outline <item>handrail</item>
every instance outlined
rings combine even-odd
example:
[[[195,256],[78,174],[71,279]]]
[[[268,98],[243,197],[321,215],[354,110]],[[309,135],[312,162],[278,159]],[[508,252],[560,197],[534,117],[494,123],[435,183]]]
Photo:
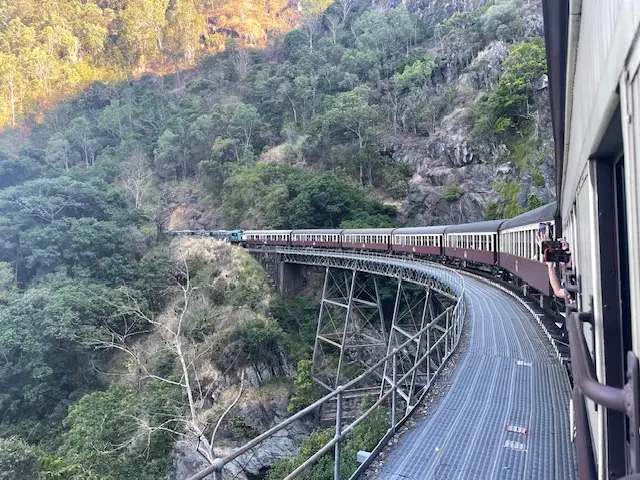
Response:
[[[640,399],[640,370],[638,359],[632,351],[627,352],[627,382],[623,388],[612,387],[598,382],[593,373],[594,369],[592,358],[588,351],[582,323],[592,323],[592,315],[588,313],[578,313],[574,312],[567,317],[567,324],[570,340],[570,347],[574,387],[572,394],[576,421],[577,452],[580,480],[596,480],[596,468],[586,407],[584,400],[585,397],[606,408],[625,413],[630,420],[629,472],[630,476],[623,478],[629,480],[640,478]],[[618,433],[624,436],[624,431]]]
[[[590,322],[591,315],[584,313],[575,313],[570,315],[568,320],[569,326],[569,342],[571,351],[572,369],[575,383],[579,386],[583,394],[596,403],[621,412],[625,412],[626,408],[627,396],[624,390],[602,384],[595,379],[593,372],[593,365],[587,349],[586,342],[582,328],[582,323],[586,322]]]
[[[458,296],[456,304],[449,307],[400,345],[396,347],[372,366],[355,378],[331,392],[299,412],[273,427],[223,458],[218,458],[208,467],[188,478],[188,480],[201,480],[212,473],[216,473],[216,479],[220,478],[224,466],[228,464],[287,426],[312,412],[335,397],[341,403],[343,392],[364,379],[388,361],[395,358],[406,347],[444,318],[450,315],[455,320],[450,323],[446,331],[429,349],[411,369],[398,379],[394,378],[391,388],[374,403],[369,409],[347,426],[339,429],[334,438],[320,450],[287,476],[286,479],[292,479],[340,442],[344,436],[350,432],[390,396],[395,396],[399,386],[404,381],[409,378],[418,367],[423,363],[442,341],[448,342],[450,334],[456,337],[452,339],[450,355],[457,344],[459,340],[466,311],[464,301],[464,281],[461,275],[453,269],[429,262],[421,261],[413,261],[405,263],[419,263],[423,265],[441,270],[451,276],[448,280],[455,284],[455,289]],[[397,260],[397,256],[393,256],[374,253],[368,255],[353,252],[347,255],[355,257],[390,257]],[[278,247],[275,251],[278,253],[308,253],[305,249],[295,249]],[[309,253],[337,253],[330,250],[325,252],[315,249]],[[393,424],[387,433],[393,431],[400,423],[396,424],[394,416]],[[406,411],[405,418],[411,413]]]

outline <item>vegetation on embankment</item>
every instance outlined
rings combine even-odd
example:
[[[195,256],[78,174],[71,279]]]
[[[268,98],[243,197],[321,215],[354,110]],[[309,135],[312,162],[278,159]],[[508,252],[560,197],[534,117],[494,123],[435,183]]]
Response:
[[[47,280],[22,292],[4,290],[0,323],[3,327],[0,342],[7,362],[0,372],[0,382],[4,385],[2,403],[2,431],[22,439],[0,444],[0,470],[11,476],[35,470],[44,478],[115,478],[120,479],[161,478],[173,467],[172,451],[176,441],[212,461],[214,448],[221,448],[230,441],[244,440],[260,432],[245,427],[241,412],[253,403],[286,404],[293,387],[290,380],[286,386],[266,381],[289,374],[298,358],[309,357],[315,315],[298,315],[305,308],[303,299],[290,306],[274,294],[263,269],[243,250],[212,239],[176,238],[169,247],[158,246],[140,260],[155,265],[155,277],[144,271],[147,290],[155,286],[153,298],[135,287],[136,282],[111,288],[89,282],[75,285],[72,278]],[[215,429],[217,422],[231,404],[237,408]],[[254,370],[263,378],[257,385],[248,377]]]

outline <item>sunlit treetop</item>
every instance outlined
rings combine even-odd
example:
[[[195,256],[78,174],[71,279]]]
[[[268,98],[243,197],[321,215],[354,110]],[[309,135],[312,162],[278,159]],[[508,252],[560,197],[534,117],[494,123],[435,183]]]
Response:
[[[44,10],[41,2],[33,0],[0,0],[0,107],[0,125],[14,125],[26,116],[58,99],[70,96],[91,82],[121,79],[147,71],[164,73],[192,65],[206,55],[223,50],[227,39],[234,38],[243,46],[262,48],[267,44],[271,35],[285,33],[298,25],[306,12],[319,13],[327,7],[328,0],[302,0],[299,6],[285,0],[255,0],[250,2],[236,0],[49,0]]]

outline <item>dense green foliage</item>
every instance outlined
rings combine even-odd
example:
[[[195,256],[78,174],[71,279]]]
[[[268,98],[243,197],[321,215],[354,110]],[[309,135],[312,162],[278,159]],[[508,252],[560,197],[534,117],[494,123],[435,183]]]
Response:
[[[313,389],[314,391],[314,383],[312,375],[312,362],[309,360],[302,360],[298,362],[297,371],[297,376],[295,382],[295,392],[290,401],[288,408],[289,413],[294,413],[312,404],[315,399]]]
[[[222,50],[226,46],[232,50],[239,41],[251,46],[263,46],[271,33],[289,31],[300,15],[283,0],[242,2],[234,0],[108,0],[57,0],[43,9],[41,3],[33,0],[13,0],[0,4],[3,27],[0,31],[0,125],[14,124],[26,115],[59,98],[73,94],[93,81],[113,81],[150,68],[165,71],[192,65],[207,54]],[[312,14],[327,5],[325,0],[307,0],[302,3],[305,13]],[[231,37],[238,39],[227,43]],[[209,28],[212,22],[217,28]]]
[[[546,58],[543,39],[538,37],[512,46],[505,61],[505,70],[499,80],[497,88],[491,91],[486,102],[478,115],[475,125],[476,130],[483,135],[489,135],[493,132],[498,134],[514,130],[519,126],[531,121],[529,108],[533,101],[533,93],[532,81],[546,72]]]
[[[0,369],[0,477],[87,480],[162,478],[170,467],[169,453],[181,428],[174,420],[185,414],[186,391],[175,346],[179,345],[206,367],[236,374],[241,368],[262,362],[276,370],[284,358],[293,363],[309,357],[318,307],[313,298],[273,301],[263,272],[254,261],[235,258],[230,266],[214,253],[189,258],[189,273],[181,272],[161,233],[168,216],[195,200],[227,227],[309,228],[398,226],[402,223],[394,206],[405,197],[412,172],[407,164],[393,160],[389,146],[393,141],[431,136],[457,99],[457,87],[442,85],[444,71],[462,72],[488,43],[500,39],[510,44],[504,74],[473,107],[471,118],[481,140],[507,142],[514,165],[543,184],[529,109],[533,95],[531,83],[544,72],[542,41],[524,38],[520,3],[509,0],[492,0],[476,12],[458,13],[435,26],[402,8],[371,11],[369,1],[301,1],[303,26],[282,36],[300,17],[285,0],[244,2],[222,0],[56,1],[49,9],[31,0],[0,2],[0,125],[10,125],[0,135],[0,346],[4,360]],[[380,411],[359,427],[344,445],[345,473],[355,466],[355,450],[372,448],[385,431],[386,413]],[[185,311],[183,328],[171,338],[160,338],[153,319],[177,316],[180,309],[166,289],[186,277],[194,288],[194,300]],[[488,216],[512,215],[541,204],[535,195],[519,205],[517,181],[496,184],[505,204],[488,206]],[[308,363],[301,362],[292,409],[297,410],[311,401]],[[279,462],[269,477],[303,462],[329,434],[316,432],[295,460]],[[457,202],[465,191],[457,183],[444,191],[442,201]],[[327,455],[314,470],[321,479],[332,460]],[[151,69],[168,75],[132,76]]]
[[[258,218],[262,218],[266,227],[275,228],[306,228],[339,227],[348,221],[364,220],[372,226],[385,226],[391,223],[395,212],[393,208],[382,206],[374,201],[368,200],[360,189],[328,173],[317,175],[285,165],[266,164],[260,163],[253,167],[240,167],[233,171],[225,184],[223,195],[223,204],[227,215],[236,224],[248,215]]]
[[[38,458],[35,450],[21,439],[16,437],[0,438],[0,479],[5,480],[31,480],[37,477],[39,469]]]

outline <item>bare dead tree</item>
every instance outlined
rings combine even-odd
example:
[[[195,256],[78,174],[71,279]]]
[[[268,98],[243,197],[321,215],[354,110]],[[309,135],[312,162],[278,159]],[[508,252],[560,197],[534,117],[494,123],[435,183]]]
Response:
[[[121,183],[131,197],[136,209],[141,209],[144,200],[153,184],[153,173],[149,167],[146,155],[140,149],[136,149],[131,155],[128,162],[123,165],[121,176]]]
[[[313,52],[314,44],[314,40],[319,33],[320,33],[322,24],[319,15],[315,14],[309,16],[306,21],[301,28],[307,37],[309,44],[309,49]]]
[[[241,375],[239,391],[234,401],[229,404],[213,426],[201,408],[206,398],[211,396],[211,390],[206,391],[202,389],[197,369],[200,359],[212,349],[214,345],[209,345],[202,349],[191,343],[184,336],[185,320],[194,300],[194,293],[197,289],[191,282],[186,257],[182,255],[179,269],[176,273],[178,280],[173,291],[178,293],[179,298],[170,310],[171,314],[159,319],[148,313],[136,298],[125,290],[121,290],[125,300],[124,304],[118,305],[121,314],[125,320],[118,332],[111,328],[106,327],[110,338],[95,341],[94,344],[100,348],[115,349],[125,353],[133,362],[138,369],[138,380],[153,379],[181,388],[186,397],[185,415],[173,418],[159,425],[152,425],[147,418],[137,417],[133,420],[138,429],[125,441],[115,449],[125,448],[146,438],[147,444],[155,431],[166,431],[182,438],[197,452],[211,464],[215,460],[214,446],[217,432],[224,419],[241,398],[244,390],[244,370]],[[151,325],[154,332],[160,335],[165,345],[177,358],[181,375],[177,381],[149,370],[145,362],[149,352],[145,352],[142,343],[135,341],[143,333],[150,333],[149,329],[141,331],[140,325]],[[233,366],[233,361],[227,371]]]
[[[26,213],[34,216],[46,221],[53,222],[57,217],[66,207],[74,204],[73,200],[68,197],[59,197],[49,195],[49,192],[43,192],[40,190],[38,196],[20,199],[16,200],[16,203],[21,206]]]
[[[250,58],[249,54],[246,49],[240,48],[236,48],[231,56],[231,60],[235,70],[240,80],[243,80],[246,76],[248,72],[250,64]]]
[[[337,41],[337,33],[340,27],[341,19],[339,15],[332,13],[328,13],[325,17],[327,24],[328,28],[332,35],[332,40],[335,45]]]
[[[347,17],[351,10],[354,6],[356,2],[356,0],[336,0],[336,4],[340,6],[341,10],[341,15],[343,24],[345,22]]]

